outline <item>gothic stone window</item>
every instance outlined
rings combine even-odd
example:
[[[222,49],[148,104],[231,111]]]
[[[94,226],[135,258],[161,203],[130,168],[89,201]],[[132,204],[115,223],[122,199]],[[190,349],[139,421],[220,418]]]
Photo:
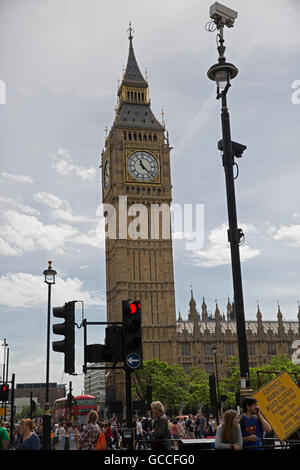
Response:
[[[276,344],[272,343],[269,343],[268,346],[268,354],[269,356],[273,356],[276,355]]]
[[[256,355],[256,353],[255,344],[253,343],[249,343],[248,346],[248,352],[250,356],[252,356]]]
[[[213,354],[212,350],[212,346],[210,345],[205,345],[204,348],[204,353],[205,357],[211,356]]]
[[[191,356],[191,351],[190,344],[182,344],[182,356]]]
[[[234,345],[232,344],[226,344],[225,348],[225,352],[227,356],[233,356],[234,354]]]

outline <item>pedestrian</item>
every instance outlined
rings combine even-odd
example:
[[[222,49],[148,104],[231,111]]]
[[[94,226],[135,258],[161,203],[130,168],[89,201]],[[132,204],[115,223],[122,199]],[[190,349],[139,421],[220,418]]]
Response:
[[[262,440],[264,431],[269,432],[273,431],[269,423],[265,419],[262,415],[258,406],[257,405],[257,400],[252,397],[245,397],[242,401],[243,414],[240,418],[240,423],[243,440],[243,449],[251,449],[262,450]]]
[[[77,448],[78,435],[78,431],[77,430],[72,422],[71,423],[70,421],[69,426],[67,429],[67,433],[69,440],[69,450],[76,450]]]
[[[239,420],[238,413],[234,410],[228,410],[224,413],[223,424],[219,425],[216,432],[215,447],[216,450],[243,450],[243,442]]]
[[[139,417],[136,424],[136,431],[137,449],[140,450],[141,448],[142,445],[144,450],[146,447],[144,436],[143,422],[143,418],[141,417]]]
[[[112,442],[113,434],[111,424],[110,422],[106,424],[105,432],[105,436],[107,444],[108,449],[112,449]]]
[[[185,423],[186,433],[185,432],[185,437],[188,439],[195,439],[195,422],[192,415],[190,414],[188,417],[188,418]]]
[[[22,419],[20,423],[20,435],[18,440],[16,444],[16,450],[39,450],[40,448],[40,440],[38,436],[34,431],[34,424],[32,420],[28,418],[29,419]]]
[[[210,415],[207,423],[206,434],[207,437],[214,437],[216,434],[216,424],[213,415]]]
[[[60,425],[58,429],[58,433],[59,441],[58,450],[64,450],[65,448],[65,440],[66,432],[65,425],[64,423],[60,423]]]
[[[0,427],[0,450],[8,450],[9,440],[9,435],[4,422],[1,422]]]
[[[113,440],[112,445],[113,445],[115,449],[119,449],[119,433],[117,420],[115,417],[112,421],[111,427],[112,429]]]
[[[168,423],[168,419],[164,412],[164,408],[161,402],[157,401],[151,404],[151,411],[154,418],[154,430],[152,433],[152,438],[155,442],[152,442],[152,449],[157,451],[172,450],[172,435],[169,428]]]
[[[202,413],[198,413],[198,414],[195,421],[195,437],[199,439],[204,439],[206,432],[207,425],[206,420],[203,414]]]
[[[87,419],[87,423],[83,430],[83,431],[79,439],[79,443],[81,450],[95,450],[95,446],[100,432],[100,429],[97,423],[98,418],[98,414],[95,410],[91,410],[88,415]]]
[[[53,437],[52,444],[53,450],[58,450],[59,440],[59,425],[56,423],[53,428]]]

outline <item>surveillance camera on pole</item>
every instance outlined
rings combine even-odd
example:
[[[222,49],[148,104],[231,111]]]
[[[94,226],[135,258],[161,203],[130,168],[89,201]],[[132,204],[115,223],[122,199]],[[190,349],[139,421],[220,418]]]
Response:
[[[217,2],[215,2],[210,8],[209,15],[210,13],[210,18],[215,22],[218,28],[225,25],[228,27],[233,27],[236,17],[237,19],[238,14],[237,12]]]

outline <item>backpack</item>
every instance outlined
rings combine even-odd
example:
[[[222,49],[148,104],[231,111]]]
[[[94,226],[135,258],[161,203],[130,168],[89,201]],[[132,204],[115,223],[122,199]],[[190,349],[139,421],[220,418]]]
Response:
[[[106,440],[104,433],[100,432],[95,446],[95,450],[105,450],[107,449],[107,445]]]

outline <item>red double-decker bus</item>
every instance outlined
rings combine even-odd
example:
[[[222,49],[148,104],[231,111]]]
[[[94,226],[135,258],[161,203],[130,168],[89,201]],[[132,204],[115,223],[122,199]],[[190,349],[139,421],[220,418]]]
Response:
[[[88,413],[92,410],[97,411],[96,398],[91,395],[78,395],[74,397],[74,403],[72,409],[72,419],[75,423],[84,424],[86,423]],[[70,417],[70,410],[67,406],[67,398],[60,398],[55,401],[53,409],[52,418],[52,423],[59,423],[68,421]]]

